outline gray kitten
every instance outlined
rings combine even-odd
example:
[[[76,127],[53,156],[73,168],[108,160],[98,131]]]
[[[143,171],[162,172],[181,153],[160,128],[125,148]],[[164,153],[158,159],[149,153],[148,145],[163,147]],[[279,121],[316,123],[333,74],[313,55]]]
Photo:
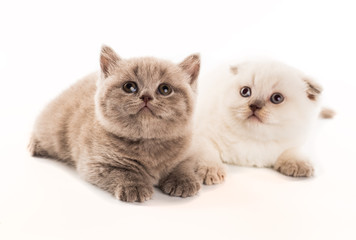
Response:
[[[101,72],[97,74],[92,74],[79,81],[52,101],[44,110],[37,120],[30,143],[29,148],[33,155],[57,159],[71,165],[75,166],[80,176],[89,182],[111,193],[117,198],[123,201],[132,202],[136,201],[140,202],[150,199],[153,193],[153,186],[157,184],[163,192],[173,196],[187,197],[195,195],[200,188],[199,180],[195,173],[196,161],[189,156],[188,151],[191,142],[192,132],[192,117],[196,94],[197,79],[200,67],[200,55],[191,55],[178,65],[166,61],[153,58],[121,59],[111,48],[104,46],[101,52],[100,60]]]

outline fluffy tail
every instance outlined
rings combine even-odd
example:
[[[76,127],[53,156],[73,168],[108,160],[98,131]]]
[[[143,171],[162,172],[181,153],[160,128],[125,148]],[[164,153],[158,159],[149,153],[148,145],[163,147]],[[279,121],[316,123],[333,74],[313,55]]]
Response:
[[[321,110],[321,111],[319,115],[320,118],[327,119],[332,119],[336,114],[334,110],[327,108],[323,107]]]

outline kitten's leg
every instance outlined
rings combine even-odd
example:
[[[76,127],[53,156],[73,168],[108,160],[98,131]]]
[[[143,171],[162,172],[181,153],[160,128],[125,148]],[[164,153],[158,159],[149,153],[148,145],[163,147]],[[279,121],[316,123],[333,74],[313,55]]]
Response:
[[[281,154],[274,165],[274,169],[285,175],[289,176],[298,177],[309,177],[313,175],[314,171],[314,169],[310,162],[306,159],[300,156],[299,152],[298,151],[294,149],[290,149]]]
[[[150,199],[153,193],[153,185],[148,175],[143,168],[143,166],[135,162],[125,161],[125,164],[111,163],[114,161],[102,161],[92,161],[84,163],[81,161],[78,165],[78,171],[81,176],[89,182],[111,193],[118,199],[127,202],[142,202]]]
[[[225,178],[226,174],[225,168],[220,158],[220,154],[213,144],[207,140],[200,140],[199,144],[195,145],[194,158],[197,159],[196,172],[200,181],[207,185],[218,184],[223,182]]]
[[[158,186],[163,192],[172,196],[183,197],[183,198],[193,196],[198,192],[200,188],[200,184],[194,172],[194,163],[192,159],[188,159],[176,166],[171,172],[168,176],[161,179]]]

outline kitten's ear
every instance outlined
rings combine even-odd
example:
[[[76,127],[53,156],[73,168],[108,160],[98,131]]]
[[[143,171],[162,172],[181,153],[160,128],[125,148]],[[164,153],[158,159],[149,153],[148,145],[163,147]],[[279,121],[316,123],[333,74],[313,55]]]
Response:
[[[120,57],[116,54],[114,50],[107,46],[103,45],[101,49],[100,60],[101,73],[105,78],[111,75],[117,66],[119,61],[120,61]]]
[[[323,90],[321,86],[313,80],[309,78],[305,78],[302,80],[306,83],[307,87],[306,92],[307,96],[310,100],[315,101],[317,100],[319,95],[321,94],[322,90]]]
[[[238,66],[236,65],[234,66],[230,66],[230,71],[233,75],[237,75],[238,73]]]
[[[196,80],[198,77],[200,69],[200,55],[198,54],[194,54],[189,56],[184,60],[184,61],[179,64],[179,67],[183,69],[190,77],[190,85],[195,86],[196,86]]]

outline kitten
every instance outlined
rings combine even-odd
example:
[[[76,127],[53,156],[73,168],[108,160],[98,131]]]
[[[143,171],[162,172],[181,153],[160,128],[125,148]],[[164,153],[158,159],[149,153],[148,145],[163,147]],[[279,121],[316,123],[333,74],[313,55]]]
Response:
[[[32,155],[57,159],[75,167],[82,178],[95,185],[109,192],[122,201],[132,202],[136,201],[140,202],[150,199],[153,193],[153,186],[157,184],[163,192],[173,196],[187,197],[195,195],[201,186],[194,171],[196,166],[194,160],[188,155],[192,134],[192,117],[195,101],[197,82],[200,66],[200,55],[192,55],[188,57],[181,63],[177,65],[170,62],[153,58],[121,59],[111,48],[103,46],[100,57],[100,73],[92,74],[79,81],[51,102],[37,119],[29,147]]]
[[[265,167],[272,167],[285,175],[297,177],[309,177],[313,175],[314,169],[309,160],[300,153],[300,148],[303,144],[308,134],[309,129],[320,110],[319,105],[319,96],[323,89],[319,85],[299,71],[289,66],[275,62],[247,62],[231,67],[225,66],[209,75],[212,85],[201,91],[200,99],[198,99],[197,114],[196,118],[199,125],[196,129],[201,153],[208,162],[217,164],[220,169],[222,162],[244,166]],[[334,114],[326,109],[321,113],[326,117]],[[204,82],[209,80],[204,78]]]

